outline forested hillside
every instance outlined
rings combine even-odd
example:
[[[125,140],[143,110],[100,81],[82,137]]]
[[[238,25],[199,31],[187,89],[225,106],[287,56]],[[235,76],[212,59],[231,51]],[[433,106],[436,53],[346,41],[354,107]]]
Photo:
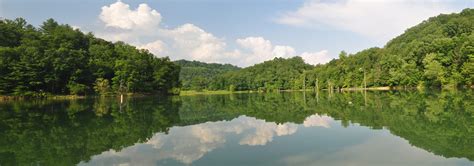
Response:
[[[440,87],[444,88],[473,87],[474,81],[474,9],[465,9],[461,13],[455,14],[443,14],[436,17],[430,18],[416,26],[409,29],[403,34],[393,39],[383,48],[371,48],[352,55],[347,55],[344,51],[339,55],[339,59],[335,60],[323,65],[319,65],[315,68],[307,73],[307,83],[315,86],[317,80],[321,88],[325,88],[332,87],[336,88],[363,87],[365,82],[368,87],[380,86],[419,87]]]
[[[123,92],[160,93],[166,93],[179,86],[178,79],[180,68],[167,58],[158,58],[147,51],[138,49],[122,42],[112,43],[95,37],[91,34],[85,34],[67,25],[61,25],[51,19],[47,20],[38,28],[28,24],[24,19],[19,18],[15,20],[0,20],[0,95],[37,96],[42,96],[48,94],[77,94],[81,95],[95,93],[101,94]]]
[[[295,57],[286,59],[282,58],[277,58],[236,71],[229,72],[219,76],[211,83],[210,88],[214,90],[216,89],[227,90],[225,89],[234,90],[254,90],[269,91],[276,90],[297,89],[301,88],[301,83],[303,82],[299,80],[301,75],[304,71],[312,68],[312,66],[305,63],[301,57]]]
[[[182,90],[199,90],[206,89],[215,78],[217,76],[224,73],[231,71],[239,70],[239,67],[228,64],[207,63],[195,61],[181,60],[173,61],[181,67],[180,76],[179,78],[182,85]]]

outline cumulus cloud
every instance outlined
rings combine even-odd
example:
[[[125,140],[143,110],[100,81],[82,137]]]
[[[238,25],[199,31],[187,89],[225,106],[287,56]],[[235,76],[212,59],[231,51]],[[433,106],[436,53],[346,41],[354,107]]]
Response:
[[[276,57],[287,58],[291,57],[298,56],[302,57],[305,61],[307,63],[314,65],[329,62],[331,59],[329,55],[327,50],[323,50],[318,52],[304,52],[298,55],[293,47],[285,45],[273,45],[270,41],[265,39],[262,37],[246,37],[248,38],[237,39],[236,42],[238,45],[245,49],[250,50],[247,54],[245,61],[249,63],[254,62],[259,63]]]
[[[152,9],[146,4],[140,4],[135,10],[131,10],[129,5],[122,2],[118,1],[108,6],[103,6],[99,18],[103,21],[107,27],[112,27],[124,29],[132,29],[136,28],[141,29],[145,29],[154,28],[158,26],[162,19],[161,15],[157,11]]]
[[[252,51],[252,53],[262,56],[269,56],[271,55],[272,47],[273,47],[270,41],[265,39],[262,37],[246,37],[248,38],[237,39],[236,42],[242,47],[248,49]]]
[[[328,1],[314,0],[307,0],[306,3],[295,11],[293,11],[283,14],[276,22],[293,26],[316,27],[327,26],[344,30],[350,31],[376,39],[381,40],[387,40],[401,33],[406,29],[419,23],[429,17],[438,15],[440,13],[449,13],[455,11],[446,6],[447,1],[427,0],[389,0],[385,1],[365,0]]]
[[[307,63],[314,65],[319,64],[323,64],[328,62],[334,58],[332,58],[330,57],[327,50],[321,50],[323,51],[315,52],[304,52],[300,55],[305,61]]]
[[[162,57],[167,56],[174,60],[182,59],[195,60],[206,62],[229,63],[243,67],[258,63],[278,57],[288,58],[298,55],[293,47],[285,45],[273,45],[271,41],[259,36],[239,38],[235,40],[237,48],[230,50],[224,40],[191,23],[187,23],[173,28],[165,28],[160,25],[162,18],[161,14],[146,4],[141,4],[133,10],[128,4],[118,1],[107,6],[103,6],[99,18],[104,24],[104,29],[98,32],[96,36],[113,41],[123,41],[149,51],[157,56]],[[314,64],[327,62],[329,56],[326,51],[318,52],[305,52],[299,55],[303,57],[307,63]]]
[[[259,63],[273,58],[276,57],[273,53],[274,47],[270,41],[265,39],[262,37],[247,37],[245,38],[237,39],[236,42],[243,50],[241,51],[241,55],[243,62],[241,63],[246,64]]]
[[[163,55],[167,54],[166,49],[167,51],[167,44],[160,40],[157,40],[143,45],[141,45],[138,47],[142,49],[146,49],[148,50],[156,55]]]
[[[289,46],[284,46],[276,45],[273,50],[272,53],[275,57],[286,57],[295,56],[296,54],[296,53],[295,49]]]
[[[165,35],[171,39],[173,43],[173,50],[179,51],[177,56],[183,56],[180,58],[190,58],[196,60],[211,62],[217,62],[219,59],[219,55],[224,51],[226,44],[220,39],[219,39],[212,34],[207,32],[200,28],[192,24],[185,24],[174,29],[169,30],[165,32]]]

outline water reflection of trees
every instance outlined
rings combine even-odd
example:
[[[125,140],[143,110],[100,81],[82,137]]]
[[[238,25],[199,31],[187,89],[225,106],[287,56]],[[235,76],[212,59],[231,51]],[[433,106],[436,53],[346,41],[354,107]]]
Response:
[[[73,165],[83,160],[88,160],[93,155],[98,154],[109,149],[119,149],[132,145],[137,142],[143,142],[155,132],[166,132],[176,120],[176,110],[179,104],[167,101],[160,102],[156,100],[143,100],[126,102],[120,112],[120,105],[115,100],[103,99],[91,100],[53,101],[44,101],[9,103],[1,105],[0,117],[2,120],[0,124],[0,165]]]
[[[346,126],[355,123],[375,129],[388,128],[391,133],[407,140],[413,145],[444,157],[459,157],[474,160],[474,141],[474,102],[472,91],[464,92],[459,91],[435,92],[395,92],[351,92],[330,94],[322,92],[318,93],[272,93],[264,95],[254,94],[247,95],[217,96],[207,96],[183,98],[183,106],[179,114],[190,119],[205,119],[210,116],[215,116],[215,112],[228,116],[242,114],[277,123],[292,122],[301,124],[306,117],[314,113],[325,114],[341,121],[342,126]]]
[[[280,124],[287,122],[302,124],[307,117],[316,113],[329,115],[339,121],[345,126],[355,123],[375,129],[388,128],[392,134],[405,138],[413,145],[445,157],[464,157],[474,161],[474,153],[471,148],[474,144],[474,105],[472,92],[453,92],[431,93],[409,92],[374,92],[362,93],[358,92],[329,94],[325,93],[295,93],[239,94],[229,95],[219,95],[161,98],[139,98],[129,100],[122,104],[113,99],[73,100],[67,101],[53,101],[15,102],[0,105],[0,165],[27,165],[31,164],[48,165],[71,165],[88,160],[92,156],[111,149],[118,151],[137,142],[144,142],[158,132],[167,133],[170,127],[191,125],[211,121],[230,120],[242,115]]]
[[[367,102],[364,101],[364,95],[360,93],[355,93],[336,95],[331,98],[325,98],[315,105],[316,112],[328,115],[336,119],[341,120],[344,125],[355,123],[375,129],[379,129],[385,127],[393,134],[401,137],[407,140],[413,145],[438,155],[446,157],[464,157],[474,161],[474,151],[472,150],[474,137],[474,105],[472,92],[453,92],[431,93],[405,92],[378,92],[376,93],[368,93],[366,97],[368,98]]]

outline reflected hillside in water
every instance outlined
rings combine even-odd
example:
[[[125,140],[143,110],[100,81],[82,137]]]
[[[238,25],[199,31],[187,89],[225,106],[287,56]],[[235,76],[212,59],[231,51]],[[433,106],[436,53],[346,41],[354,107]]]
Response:
[[[0,165],[67,165],[82,164],[86,165],[115,164],[125,161],[139,160],[145,165],[151,165],[158,161],[172,160],[184,164],[190,164],[209,153],[231,145],[263,147],[278,137],[288,137],[307,127],[330,128],[334,122],[346,127],[356,125],[365,126],[373,130],[384,129],[406,140],[412,145],[434,154],[448,158],[465,158],[474,161],[474,141],[474,113],[473,92],[459,92],[434,92],[430,93],[410,92],[386,92],[314,93],[303,92],[281,93],[250,94],[214,95],[202,96],[129,98],[122,105],[114,98],[55,101],[47,100],[24,102],[12,102],[0,104],[0,130]]]
[[[157,133],[143,143],[124,148],[119,151],[114,150],[110,150],[93,157],[91,161],[83,162],[78,165],[117,165],[126,163],[129,165],[166,165],[168,162],[173,161],[188,165],[202,158],[207,154],[215,150],[231,145],[252,146],[264,146],[271,142],[277,137],[287,136],[295,134],[302,126],[289,122],[281,124],[276,123],[245,116],[241,116],[229,121],[225,121],[209,122],[181,127],[174,127],[170,129],[169,133]],[[306,119],[304,127],[322,127],[329,128],[329,124],[332,119],[324,116],[312,115]]]
[[[178,111],[180,102],[165,101],[151,99],[129,100],[124,104],[120,105],[114,99],[106,100],[98,99],[96,100],[44,101],[10,103],[1,105],[0,142],[0,157],[1,165],[72,165],[84,160],[89,160],[91,156],[110,149],[118,150],[138,142],[142,142],[151,137],[156,132],[167,132],[169,128],[179,120]]]

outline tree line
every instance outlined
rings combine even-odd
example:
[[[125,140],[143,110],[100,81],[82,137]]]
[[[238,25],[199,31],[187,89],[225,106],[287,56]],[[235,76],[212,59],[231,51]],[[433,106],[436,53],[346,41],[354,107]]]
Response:
[[[307,64],[299,57],[287,58],[289,59],[279,58],[238,70],[226,72],[222,74],[214,75],[205,81],[200,78],[190,82],[200,85],[193,85],[195,90],[257,90],[262,91],[315,88],[320,89],[329,89],[375,87],[410,88],[449,88],[474,87],[474,9],[465,9],[461,13],[445,14],[430,18],[420,24],[408,29],[401,35],[391,40],[382,48],[370,48],[354,54],[349,54],[343,51],[339,54],[339,58],[325,64],[321,64],[314,67]]]
[[[76,95],[120,93],[169,93],[179,87],[179,78],[180,67],[172,62],[167,58],[158,58],[146,50],[138,49],[133,46],[120,42],[113,43],[96,37],[90,33],[86,34],[68,25],[62,25],[51,19],[44,22],[41,26],[37,28],[29,24],[21,17],[14,20],[5,19],[0,21],[0,95],[35,96],[41,96],[49,94],[72,94]]]
[[[372,48],[364,50],[355,54],[340,53],[339,58],[323,65],[318,65],[312,70],[308,71],[307,77],[308,84],[316,85],[318,84],[325,88],[337,88],[364,87],[364,84],[369,87],[387,86],[394,87],[428,87],[447,88],[470,87],[474,86],[474,9],[466,9],[458,14],[442,14],[436,17],[431,18],[414,27],[410,28],[403,34],[391,40],[382,48]]]
[[[301,82],[296,81],[303,72],[312,68],[312,66],[305,63],[301,57],[286,58],[278,58],[248,67],[242,69],[231,65],[224,65],[210,64],[199,62],[192,62],[178,61],[182,68],[181,76],[184,90],[233,90],[255,90],[266,91],[290,89],[296,88]]]
[[[197,61],[179,60],[174,62],[181,67],[180,76],[179,76],[181,84],[181,90],[199,90],[208,89],[208,87],[215,78],[217,76],[225,73],[230,71],[234,71],[242,69],[238,67],[230,64],[206,63]]]

